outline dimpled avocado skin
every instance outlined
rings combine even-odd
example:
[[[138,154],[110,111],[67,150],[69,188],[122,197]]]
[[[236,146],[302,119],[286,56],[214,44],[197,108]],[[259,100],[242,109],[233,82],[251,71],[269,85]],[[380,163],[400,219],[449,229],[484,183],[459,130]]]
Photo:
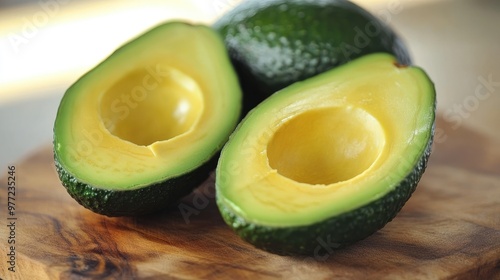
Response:
[[[275,0],[265,1],[252,0],[244,2],[222,16],[213,26],[222,36],[238,74],[244,93],[244,107],[247,112],[273,93],[295,82],[304,80],[367,54],[379,52],[389,53],[395,56],[401,64],[409,65],[411,61],[406,47],[393,30],[385,23],[360,7],[348,1],[338,0]]]
[[[215,168],[217,156],[190,172],[180,176],[139,188],[119,191],[99,187],[83,182],[70,173],[61,165],[57,154],[54,154],[54,159],[56,170],[59,176],[60,181],[72,198],[74,198],[79,204],[92,211],[99,214],[111,217],[126,216],[140,216],[158,211],[174,205],[179,199],[188,194],[195,188],[199,186],[208,176],[211,170]]]

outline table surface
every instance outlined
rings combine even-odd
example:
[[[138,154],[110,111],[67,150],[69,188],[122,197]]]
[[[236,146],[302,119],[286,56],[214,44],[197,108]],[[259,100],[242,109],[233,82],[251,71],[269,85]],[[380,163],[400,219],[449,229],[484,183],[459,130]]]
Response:
[[[108,277],[112,279],[274,279],[279,278],[302,279],[329,279],[336,277],[343,279],[500,279],[500,172],[500,146],[492,139],[463,127],[454,130],[442,120],[436,126],[447,133],[447,140],[435,144],[429,165],[416,191],[396,218],[385,227],[370,237],[347,248],[325,255],[310,257],[283,257],[262,251],[241,240],[222,220],[213,197],[214,181],[210,179],[176,206],[154,215],[134,218],[110,218],[93,213],[82,207],[70,197],[60,183],[53,164],[51,146],[46,146],[16,165],[17,188],[16,197],[16,237],[17,273],[7,272],[7,266],[0,267],[0,276],[9,279],[99,279]],[[197,210],[187,218],[180,212],[187,207]],[[0,254],[0,263],[7,264],[7,254]],[[6,177],[1,181],[2,193],[6,193]],[[1,211],[0,221],[7,221],[6,211]],[[1,226],[1,236],[8,236],[6,226]],[[6,200],[1,199],[0,209],[7,209]],[[206,205],[200,206],[200,197],[206,200]]]

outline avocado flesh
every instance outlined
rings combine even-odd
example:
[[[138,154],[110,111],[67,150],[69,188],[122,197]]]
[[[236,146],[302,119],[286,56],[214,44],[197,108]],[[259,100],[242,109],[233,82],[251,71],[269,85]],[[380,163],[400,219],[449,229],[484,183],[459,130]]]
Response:
[[[239,235],[256,246],[271,251],[286,254],[313,254],[318,245],[318,238],[328,239],[342,247],[367,237],[394,218],[414,190],[425,169],[432,142],[435,113],[435,91],[432,83],[423,70],[416,67],[401,67],[393,56],[386,54],[372,54],[288,87],[274,94],[251,111],[234,132],[222,152],[216,173],[217,202],[223,218]]]
[[[168,22],[149,31],[126,44],[81,78],[68,89],[61,101],[54,126],[54,154],[56,165],[61,181],[71,195],[84,206],[96,212],[110,216],[145,214],[168,206],[206,179],[210,170],[215,167],[218,153],[236,126],[241,114],[241,92],[236,75],[220,36],[209,27],[178,22]]]
[[[222,16],[214,25],[223,37],[239,76],[244,93],[245,111],[249,110],[275,92],[295,82],[303,80],[343,64],[351,60],[371,53],[384,52],[394,55],[401,64],[410,65],[409,52],[400,37],[385,23],[362,8],[351,2],[343,0],[273,0],[267,1],[249,0],[242,3]]]

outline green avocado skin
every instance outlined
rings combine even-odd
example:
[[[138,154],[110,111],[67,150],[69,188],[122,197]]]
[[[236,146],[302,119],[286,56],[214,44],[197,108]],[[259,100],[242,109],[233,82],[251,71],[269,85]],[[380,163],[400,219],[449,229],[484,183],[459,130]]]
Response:
[[[287,86],[343,64],[354,59],[370,53],[383,52],[394,55],[402,65],[409,65],[411,61],[406,47],[393,30],[382,21],[355,4],[344,0],[272,0],[266,1],[248,0],[223,15],[213,26],[223,37],[244,92],[244,108],[247,112],[273,93]]]
[[[281,255],[307,255],[321,258],[330,254],[336,249],[342,248],[368,237],[383,227],[395,217],[415,190],[418,183],[426,168],[431,151],[432,141],[432,136],[425,150],[412,172],[391,191],[384,196],[366,205],[356,209],[307,226],[291,227],[273,227],[252,223],[237,215],[218,198],[217,204],[224,220],[241,238],[258,248]]]
[[[219,153],[201,166],[190,172],[178,177],[168,179],[162,182],[155,183],[141,188],[121,191],[105,189],[90,185],[80,181],[62,167],[56,153],[54,153],[55,166],[60,180],[67,191],[79,204],[96,213],[111,217],[126,216],[140,216],[156,212],[165,208],[173,206],[179,199],[189,194],[197,187],[209,177],[209,173],[215,168]]]

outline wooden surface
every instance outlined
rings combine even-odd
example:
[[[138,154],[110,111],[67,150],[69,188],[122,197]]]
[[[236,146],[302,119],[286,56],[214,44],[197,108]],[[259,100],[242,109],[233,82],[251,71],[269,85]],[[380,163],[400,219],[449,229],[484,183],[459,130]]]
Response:
[[[196,210],[187,223],[177,206],[155,215],[139,218],[108,218],[92,213],[76,203],[59,183],[52,161],[51,147],[47,146],[17,165],[16,223],[16,273],[7,271],[6,262],[6,191],[6,178],[1,180],[0,275],[2,279],[255,279],[277,278],[296,279],[327,279],[337,277],[341,279],[500,279],[500,143],[463,127],[454,129],[441,120],[438,124],[438,134],[429,166],[417,190],[398,216],[384,228],[367,239],[323,258],[283,257],[261,251],[242,241],[222,222],[213,198],[213,181],[209,180],[193,195],[186,197],[180,204]]]

